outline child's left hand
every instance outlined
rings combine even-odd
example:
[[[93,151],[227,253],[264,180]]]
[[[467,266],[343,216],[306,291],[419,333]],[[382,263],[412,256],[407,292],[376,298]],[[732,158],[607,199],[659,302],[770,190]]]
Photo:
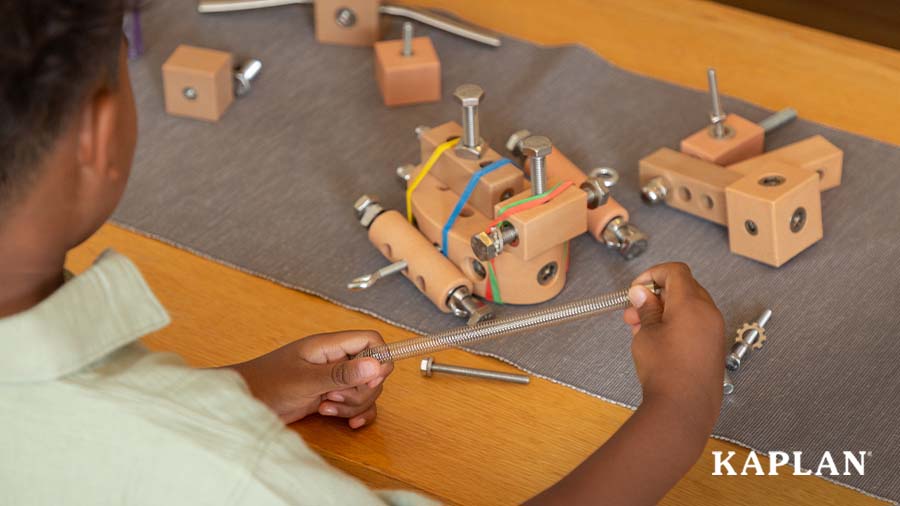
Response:
[[[243,376],[253,395],[271,408],[286,423],[295,422],[312,413],[347,418],[350,427],[356,429],[372,422],[376,415],[375,402],[382,390],[384,379],[393,371],[393,363],[381,364],[373,358],[347,359],[371,346],[384,344],[382,337],[375,331],[346,331],[308,336],[260,357],[231,367]]]

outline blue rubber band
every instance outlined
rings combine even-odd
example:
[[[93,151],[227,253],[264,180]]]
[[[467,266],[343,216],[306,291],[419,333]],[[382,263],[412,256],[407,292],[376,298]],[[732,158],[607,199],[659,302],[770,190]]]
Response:
[[[462,210],[468,201],[477,184],[481,177],[510,163],[509,159],[504,158],[490,164],[479,171],[473,174],[450,215],[442,230],[441,253],[447,257],[447,246],[448,234]]]

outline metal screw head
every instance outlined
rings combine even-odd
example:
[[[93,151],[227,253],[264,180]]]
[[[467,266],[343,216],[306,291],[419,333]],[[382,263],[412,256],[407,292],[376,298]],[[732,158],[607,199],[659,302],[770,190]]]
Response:
[[[378,197],[364,194],[355,201],[354,206],[357,216],[361,216],[364,212],[367,207],[371,205],[379,202]]]
[[[375,218],[381,214],[384,210],[375,196],[363,195],[354,204],[354,208],[361,225],[367,228],[371,225]]]
[[[756,223],[752,220],[746,220],[745,223],[745,228],[747,232],[751,235],[755,235],[754,236],[758,234],[758,227]]]
[[[505,146],[508,151],[516,155],[522,155],[521,147],[521,143],[533,134],[528,129],[523,129],[515,132],[510,136]]]
[[[587,195],[587,207],[590,209],[594,209],[605,204],[608,200],[610,193],[603,180],[595,177],[590,177],[583,182],[580,187]]]
[[[433,357],[426,357],[421,360],[420,365],[420,374],[425,377],[432,377],[432,368],[434,360]]]
[[[430,127],[423,125],[419,125],[414,129],[414,133],[415,133],[417,139],[421,139],[421,138],[423,134],[431,129]]]
[[[395,174],[401,181],[404,187],[408,184],[412,177],[412,174],[415,169],[415,166],[411,164],[407,164],[397,167],[395,170]]]
[[[793,233],[797,233],[801,231],[805,225],[807,218],[807,213],[804,207],[798,207],[794,212],[791,217],[790,222],[790,229]]]
[[[668,189],[662,177],[654,177],[643,186],[641,190],[641,197],[644,202],[650,205],[655,205],[664,202],[668,193]]]
[[[620,177],[618,172],[616,169],[609,167],[598,167],[593,169],[589,172],[588,176],[592,178],[597,178],[603,181],[603,184],[608,188],[614,187],[619,181]]]
[[[485,232],[481,232],[472,237],[470,242],[473,252],[478,259],[484,261],[488,261],[497,256],[497,251],[495,243],[491,235]]]
[[[188,100],[192,101],[197,99],[198,95],[198,93],[196,89],[192,87],[185,87],[182,91],[183,96]]]
[[[338,25],[342,27],[347,28],[351,27],[355,25],[357,20],[355,12],[351,9],[346,7],[340,7],[335,12],[335,21]]]
[[[251,84],[260,74],[262,67],[262,61],[255,58],[251,58],[234,68],[234,79],[235,81],[234,92],[236,96],[242,96],[248,93],[251,88]]]
[[[480,86],[473,84],[463,84],[454,90],[454,96],[463,107],[469,107],[478,106],[481,100],[483,100],[485,94],[483,90]]]
[[[631,224],[621,217],[616,217],[607,224],[602,234],[602,237],[607,247],[617,250],[626,260],[631,260],[641,255],[648,248],[648,236],[635,226]]]
[[[549,138],[542,136],[530,136],[521,142],[521,150],[524,155],[530,157],[545,157],[552,153],[552,144]]]
[[[545,285],[551,282],[554,278],[558,271],[558,265],[555,261],[547,264],[542,267],[539,271],[537,276],[538,284]]]

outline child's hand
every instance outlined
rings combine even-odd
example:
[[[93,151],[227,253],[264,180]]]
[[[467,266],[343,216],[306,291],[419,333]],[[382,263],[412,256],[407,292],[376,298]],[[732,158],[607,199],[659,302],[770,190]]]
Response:
[[[382,391],[382,382],[393,370],[393,364],[381,364],[373,358],[347,359],[369,347],[385,343],[380,335],[373,331],[345,331],[308,336],[258,358],[231,367],[244,377],[253,395],[273,409],[285,423],[291,423],[316,412],[326,416],[335,416],[349,419],[349,427],[356,429],[372,422],[376,415],[375,401]]]
[[[625,311],[623,320],[633,328],[632,352],[638,376],[643,388],[644,401],[658,399],[673,400],[685,408],[703,410],[697,414],[713,422],[718,415],[722,397],[725,349],[723,336],[724,324],[722,316],[708,293],[693,277],[688,267],[681,263],[668,263],[653,267],[635,280],[635,285],[655,282],[663,291],[659,298],[642,286],[632,286],[629,293],[634,306]]]

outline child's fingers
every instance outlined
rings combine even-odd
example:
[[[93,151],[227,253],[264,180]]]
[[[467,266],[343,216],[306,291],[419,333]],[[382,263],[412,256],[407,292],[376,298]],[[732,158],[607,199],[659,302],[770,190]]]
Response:
[[[329,392],[325,396],[326,400],[353,406],[359,406],[371,404],[382,392],[383,387],[380,385],[375,388],[371,388],[364,386],[348,389]]]
[[[358,429],[366,425],[371,424],[375,420],[377,413],[377,407],[373,404],[368,410],[361,414],[348,420],[348,425],[353,429]]]
[[[354,406],[344,403],[338,403],[331,401],[324,401],[319,406],[319,410],[318,411],[321,415],[345,418],[351,418],[362,415],[374,405],[374,402],[358,406]]]

